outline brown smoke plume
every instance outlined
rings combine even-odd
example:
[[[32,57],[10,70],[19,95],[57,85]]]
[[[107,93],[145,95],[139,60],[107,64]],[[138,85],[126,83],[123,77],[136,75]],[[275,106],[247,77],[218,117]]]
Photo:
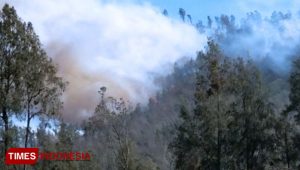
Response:
[[[78,60],[76,60],[76,55],[72,53],[72,48],[66,45],[61,44],[57,43],[51,43],[47,48],[48,53],[52,57],[54,61],[58,66],[59,70],[59,74],[69,83],[67,87],[66,91],[63,97],[64,105],[63,111],[63,116],[66,120],[71,121],[76,121],[83,120],[90,116],[93,113],[96,106],[100,99],[100,95],[97,93],[101,86],[105,86],[108,88],[107,95],[127,99],[125,100],[130,100],[135,103],[139,101],[134,101],[134,94],[130,94],[130,90],[126,89],[127,87],[132,89],[137,93],[142,90],[142,85],[137,82],[133,80],[129,80],[123,79],[123,84],[119,84],[115,79],[121,79],[116,76],[112,76],[112,74],[103,72],[91,74],[86,71],[80,64]],[[145,102],[140,97],[139,102]]]

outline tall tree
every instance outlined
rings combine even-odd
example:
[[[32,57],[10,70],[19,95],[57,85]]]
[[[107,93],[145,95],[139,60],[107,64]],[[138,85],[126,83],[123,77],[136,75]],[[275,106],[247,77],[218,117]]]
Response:
[[[111,114],[111,111],[108,109],[107,98],[105,95],[107,88],[102,86],[98,92],[100,95],[100,100],[98,104],[95,109],[94,113],[84,125],[84,136],[86,140],[85,144],[88,150],[90,150],[94,153],[93,160],[97,164],[91,165],[96,169],[116,169],[115,158],[116,147],[113,138],[112,126],[113,120],[115,115]],[[95,144],[94,141],[99,141]]]
[[[207,21],[208,19],[207,23],[207,27],[210,28],[212,27],[212,24],[213,22],[210,16],[207,16]]]
[[[62,105],[60,98],[65,88],[65,83],[61,77],[57,76],[57,70],[51,59],[47,56],[45,52],[42,48],[38,38],[34,31],[31,23],[26,24],[26,31],[25,35],[27,40],[26,45],[24,49],[25,56],[22,64],[24,67],[22,73],[23,78],[21,82],[22,87],[24,91],[24,100],[25,112],[27,112],[26,119],[26,126],[25,141],[24,146],[27,147],[28,145],[28,138],[30,131],[30,124],[32,119],[37,116],[43,114],[50,115],[54,115],[58,113]]]
[[[176,138],[170,146],[173,148],[176,158],[176,169],[221,169],[225,167],[224,162],[225,135],[228,120],[227,119],[227,113],[229,108],[228,89],[229,83],[228,78],[230,71],[230,62],[228,58],[224,57],[218,47],[213,41],[209,41],[207,53],[205,54],[201,52],[198,56],[198,69],[195,96],[195,108],[193,113],[190,116],[185,109],[182,109],[181,114],[183,118],[183,124],[178,129],[178,134]]]
[[[277,142],[276,140],[277,147],[275,153],[277,152],[278,153],[273,155],[273,159],[279,163],[281,163],[282,168],[293,169],[297,169],[297,160],[299,155],[299,151],[297,149],[297,142],[294,141],[298,140],[297,138],[297,125],[294,118],[293,114],[289,113],[285,109],[280,116],[280,118],[277,124],[276,125],[276,132]]]
[[[185,22],[185,17],[186,13],[184,9],[183,8],[179,8],[179,14],[183,22],[184,20]]]
[[[4,126],[3,143],[4,147],[4,154],[9,146],[11,142],[9,134],[9,120],[13,113],[19,112],[21,109],[21,105],[22,93],[21,88],[22,72],[24,65],[22,65],[22,58],[26,55],[23,50],[26,45],[25,30],[25,26],[18,17],[14,8],[9,6],[10,5],[5,4],[0,13],[0,97],[0,108],[1,118],[3,122]]]
[[[74,146],[76,141],[79,136],[77,129],[73,126],[73,125],[65,123],[63,120],[60,120],[59,131],[56,132],[57,139],[56,146],[56,150],[59,152],[69,152],[74,150]],[[78,165],[77,162],[71,161],[60,161],[56,162],[56,167],[60,169],[78,169]]]
[[[164,16],[168,16],[168,12],[165,8],[162,13]]]
[[[213,41],[209,41],[208,45],[208,49],[206,53],[200,53],[198,57],[198,66],[197,79],[195,93],[195,109],[191,115],[186,109],[181,109],[181,116],[183,121],[177,129],[177,135],[171,146],[175,155],[176,163],[176,169],[263,169],[276,163],[271,159],[276,148],[275,127],[277,120],[273,110],[273,105],[269,101],[267,93],[260,78],[258,69],[250,62],[246,62],[242,59],[233,59],[223,56],[217,45]]]
[[[231,121],[229,124],[229,141],[232,145],[230,151],[234,161],[233,163],[234,167],[240,169],[240,168],[249,170],[252,169],[264,169],[272,163],[271,158],[275,150],[275,130],[276,116],[273,109],[273,104],[269,102],[268,95],[262,83],[258,69],[250,61],[246,62],[242,59],[238,59],[235,63],[233,76],[231,80],[232,84],[232,92],[234,95],[234,101],[231,106]]]
[[[282,121],[280,122],[281,128],[278,128],[278,132],[280,136],[282,149],[283,153],[284,162],[286,163],[288,168],[293,168],[295,169],[300,167],[299,161],[300,159],[300,153],[299,155],[300,149],[299,145],[300,137],[300,132],[296,129],[299,129],[300,123],[300,56],[293,61],[292,68],[289,80],[290,86],[290,93],[289,95],[290,103],[282,113],[281,117]]]
[[[287,111],[295,111],[297,112],[296,117],[297,120],[300,125],[300,57],[293,62],[292,71],[289,79],[290,87],[290,93],[289,97],[290,101],[290,105],[288,106]]]
[[[38,127],[37,126],[36,138],[37,146],[41,152],[52,152],[56,151],[55,142],[56,142],[55,139],[56,137],[54,131],[53,132],[54,126],[53,128],[48,118],[46,117],[41,117],[41,121]],[[34,166],[36,169],[40,169],[51,170],[55,166],[55,162],[51,161],[41,160]]]
[[[41,45],[38,37],[34,31],[31,23],[24,22],[18,17],[14,8],[6,4],[5,4],[0,14],[0,92],[1,96],[0,101],[0,111],[4,126],[3,141],[4,154],[12,142],[10,133],[9,122],[12,115],[14,114],[19,118],[26,118],[26,125],[24,146],[27,147],[30,134],[30,121],[36,116],[42,114],[52,114],[57,113],[62,104],[61,105],[60,97],[65,87],[65,84],[61,78],[57,76],[57,70],[51,60],[47,56]]]
[[[194,23],[192,22],[192,18],[190,14],[188,14],[187,17],[189,20],[190,24]]]

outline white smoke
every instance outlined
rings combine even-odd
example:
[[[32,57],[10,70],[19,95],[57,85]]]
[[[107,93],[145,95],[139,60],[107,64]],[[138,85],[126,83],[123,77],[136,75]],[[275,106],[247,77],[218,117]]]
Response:
[[[209,35],[216,38],[222,49],[228,56],[249,57],[257,62],[267,62],[273,71],[286,73],[289,69],[292,58],[299,52],[300,38],[300,18],[298,14],[290,12],[286,13],[278,12],[273,12],[268,16],[264,16],[259,12],[256,11],[247,13],[246,17],[243,17],[239,20],[235,20],[230,17],[222,16],[213,20],[212,28],[204,27],[204,32]]]
[[[166,17],[161,14],[161,11],[152,6],[145,4],[139,5],[128,3],[119,4],[113,3],[106,3],[96,0],[42,0],[35,0],[25,1],[9,0],[5,2],[15,7],[19,16],[25,21],[32,21],[34,28],[48,53],[59,65],[61,74],[70,82],[64,97],[65,111],[68,116],[75,118],[84,113],[92,113],[98,99],[97,91],[102,86],[108,86],[108,94],[119,97],[124,97],[135,103],[145,103],[157,88],[153,82],[153,75],[164,75],[168,73],[172,64],[181,57],[186,56],[194,56],[198,50],[202,49],[206,42],[206,36],[199,34],[193,26]]]
[[[217,21],[213,19],[213,29],[204,26],[205,33],[201,34],[191,25],[163,16],[160,10],[148,4],[117,3],[94,0],[67,0],[63,1],[55,0],[32,0],[28,1],[6,0],[6,2],[14,6],[23,20],[32,22],[34,27],[49,55],[59,64],[60,72],[70,84],[64,97],[66,115],[75,119],[86,114],[91,114],[99,98],[97,91],[102,86],[107,86],[109,95],[126,98],[135,103],[146,103],[149,97],[154,94],[158,87],[153,83],[153,76],[164,75],[170,72],[172,64],[182,56],[195,56],[196,51],[203,49],[206,43],[206,36],[214,36],[216,32],[225,34],[220,36],[218,42],[227,55],[243,57],[249,56],[257,60],[270,62],[274,70],[283,71],[289,66],[290,58],[299,49],[300,31],[300,19],[297,7],[300,2],[293,0],[288,2],[280,0],[273,0],[269,2],[253,1],[231,1],[239,7],[239,11],[245,13],[256,10],[260,12],[248,13],[247,17],[237,16],[235,22],[227,21],[221,18]],[[283,13],[272,13],[273,10],[291,11],[287,15]],[[222,23],[221,29],[217,22]],[[270,8],[265,10],[266,5]]]

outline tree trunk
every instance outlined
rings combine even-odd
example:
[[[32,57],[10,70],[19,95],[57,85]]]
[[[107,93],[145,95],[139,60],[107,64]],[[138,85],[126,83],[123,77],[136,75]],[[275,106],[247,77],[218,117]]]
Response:
[[[250,170],[250,156],[249,158],[250,151],[249,144],[250,146],[249,139],[249,122],[248,113],[246,107],[246,100],[244,96],[243,99],[243,110],[246,117],[245,118],[245,126],[244,124],[245,132],[246,148],[245,158],[246,160],[246,170]]]
[[[25,136],[25,144],[24,145],[26,149],[28,145],[28,139],[30,131],[30,125],[31,117],[29,116],[31,116],[29,107],[29,103],[28,105],[27,112],[27,122]]]
[[[220,170],[221,170],[221,143],[220,138],[221,132],[218,126],[218,134],[216,135],[218,135],[217,139],[218,137],[217,142],[218,147],[217,145],[218,148],[217,153],[217,169]]]
[[[222,148],[221,139],[221,132],[220,117],[220,97],[218,93],[218,100],[217,109],[218,111],[217,116],[218,114],[217,119],[218,119],[217,122],[217,170],[221,170],[221,146]]]
[[[288,146],[289,148],[288,142],[287,133],[288,133],[285,128],[284,135],[285,149],[286,158],[288,169],[290,168],[290,160],[289,153],[289,149]]]
[[[8,132],[9,128],[8,123],[9,123],[8,118],[6,107],[3,107],[2,110],[2,117],[4,124],[4,158],[7,151],[9,143],[9,136]]]
[[[5,160],[6,153],[8,149],[9,145],[11,141],[10,142],[9,129],[9,120],[7,111],[6,107],[3,107],[2,110],[2,119],[4,123],[4,134],[3,136],[4,140],[3,138],[4,142],[4,151],[3,160]],[[5,168],[5,170],[7,170],[10,168],[6,165],[4,166]],[[16,169],[15,165],[14,168],[15,169]]]
[[[30,131],[29,127],[30,128],[31,115],[30,108],[30,101],[28,101],[27,104],[27,122],[25,136],[25,142],[24,147],[27,148],[28,144],[28,140]],[[23,168],[23,170],[26,170],[26,165],[24,165]]]
[[[249,133],[248,130],[247,124],[248,122],[246,118],[245,125],[246,123],[245,128],[245,132],[246,138],[245,136],[246,142],[246,154],[245,152],[246,156],[245,154],[246,158],[246,170],[250,170],[249,152],[250,152],[249,144],[248,133]]]

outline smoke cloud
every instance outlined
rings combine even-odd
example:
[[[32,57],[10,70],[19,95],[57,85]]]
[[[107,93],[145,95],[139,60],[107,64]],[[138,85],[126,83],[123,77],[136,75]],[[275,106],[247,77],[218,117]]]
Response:
[[[31,21],[44,46],[48,53],[59,66],[60,74],[70,83],[64,96],[64,114],[66,118],[73,120],[77,120],[92,113],[99,99],[97,92],[101,86],[108,86],[108,95],[125,98],[134,103],[146,103],[149,97],[154,94],[158,87],[153,82],[154,76],[160,75],[164,75],[170,72],[174,62],[183,56],[194,56],[197,50],[202,49],[206,42],[206,36],[199,34],[193,26],[166,17],[161,14],[161,11],[152,6],[145,4],[138,5],[127,3],[123,4],[107,3],[95,0],[68,0],[64,1],[56,0],[48,0],[42,1],[38,0],[24,1],[11,0],[6,2],[15,7],[20,17],[25,21]]]
[[[226,55],[236,57],[250,57],[259,63],[265,63],[264,67],[268,67],[272,70],[278,73],[283,74],[288,73],[292,59],[299,52],[300,34],[300,21],[299,14],[290,12],[284,13],[274,11],[268,18],[257,11],[247,13],[246,17],[244,17],[238,20],[233,16],[228,16],[224,15],[211,19],[212,24],[202,25],[198,27],[203,33],[215,39],[221,47]]]
[[[102,85],[108,87],[108,95],[125,98],[134,103],[147,103],[149,97],[155,93],[158,88],[154,82],[154,77],[166,75],[172,71],[172,64],[183,56],[195,56],[196,51],[202,50],[206,43],[207,37],[211,37],[217,41],[225,53],[230,56],[249,57],[279,73],[286,73],[289,69],[291,58],[299,51],[300,29],[300,18],[296,8],[298,1],[292,1],[288,4],[278,0],[266,3],[259,1],[233,1],[244,13],[257,9],[262,10],[262,14],[256,11],[248,13],[245,17],[239,16],[234,17],[224,15],[211,19],[211,25],[207,20],[197,24],[198,31],[194,26],[163,16],[160,10],[148,4],[117,3],[92,0],[81,1],[77,0],[68,0],[64,1],[54,0],[38,1],[40,0],[22,1],[12,0],[7,2],[15,7],[23,20],[32,22],[34,27],[50,57],[54,58],[59,67],[60,74],[70,83],[64,96],[64,115],[71,120],[78,120],[92,113],[99,99],[97,92]],[[285,13],[270,11],[276,10],[291,9]],[[264,10],[266,5],[270,6],[271,10]]]

